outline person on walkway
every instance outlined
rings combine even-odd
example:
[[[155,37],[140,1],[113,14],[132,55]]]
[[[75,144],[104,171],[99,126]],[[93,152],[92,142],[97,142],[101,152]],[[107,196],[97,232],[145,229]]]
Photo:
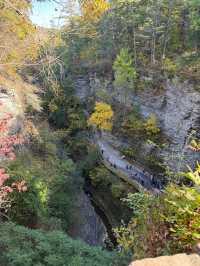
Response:
[[[101,152],[103,156],[104,153],[104,150],[102,148]]]

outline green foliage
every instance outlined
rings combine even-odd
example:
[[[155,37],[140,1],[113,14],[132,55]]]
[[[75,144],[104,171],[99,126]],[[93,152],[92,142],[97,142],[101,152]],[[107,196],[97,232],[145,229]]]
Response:
[[[117,199],[121,199],[124,195],[126,192],[126,188],[123,183],[115,183],[117,184],[112,184],[111,189],[112,196]]]
[[[158,126],[156,115],[152,114],[145,120],[140,114],[136,108],[134,107],[132,111],[130,111],[124,119],[121,130],[122,133],[133,139],[138,139],[136,138],[143,139],[152,139],[152,140],[159,135],[160,131],[160,130]]]
[[[96,146],[91,145],[91,147],[89,144],[87,152],[84,159],[80,164],[80,169],[81,167],[84,176],[87,177],[90,175],[90,171],[91,171],[96,167],[98,166],[99,160],[99,152]]]
[[[69,226],[72,222],[73,224],[73,219],[75,204],[75,197],[74,193],[76,193],[75,186],[75,185],[72,180],[72,177],[68,176],[67,177],[64,173],[62,174],[64,175],[55,177],[53,181],[51,182],[49,190],[49,195],[48,206],[49,216],[52,217],[59,219],[61,221],[61,225],[63,230],[67,231]],[[76,178],[75,175],[74,178]]]
[[[177,252],[184,250],[191,251],[194,245],[198,243],[200,239],[200,213],[199,209],[200,199],[200,194],[197,188],[193,188],[172,186],[167,188],[165,199],[165,208],[166,212],[164,214],[164,220],[168,223],[170,228],[170,232],[173,238],[174,242],[175,243],[171,243],[173,249]]]
[[[177,66],[171,59],[167,58],[165,58],[163,62],[163,70],[167,73],[168,73],[170,77],[173,77],[177,72]]]
[[[181,186],[171,184],[166,188],[165,192],[157,197],[139,193],[133,194],[129,194],[127,199],[124,200],[133,211],[133,216],[127,227],[122,226],[116,230],[119,244],[123,246],[124,249],[131,250],[136,258],[150,257],[181,252],[191,252],[195,244],[199,242],[200,238],[200,214],[199,210],[200,198],[199,186],[200,182],[200,175],[199,164],[194,172],[191,170],[185,174],[188,177],[194,182],[195,186],[191,187]]]
[[[189,11],[190,25],[190,35],[194,44],[196,47],[197,50],[199,48],[200,32],[200,19],[199,15],[200,5],[199,1],[195,0],[188,0]]]
[[[133,212],[134,217],[135,216],[139,216],[145,209],[147,209],[153,199],[154,198],[149,195],[144,193],[135,193],[133,194],[129,193],[126,199],[125,197],[123,200]]]
[[[141,138],[144,133],[144,122],[142,118],[139,114],[139,113],[134,110],[132,112],[128,112],[130,113],[125,117],[125,119],[122,124],[122,129],[123,133],[131,137],[131,136],[134,137],[140,136]]]
[[[11,198],[14,203],[11,207],[9,214],[12,220],[18,222],[16,223],[22,224],[28,226],[33,226],[33,227],[37,224],[39,217],[41,214],[45,215],[46,209],[46,188],[45,184],[42,179],[38,182],[38,173],[37,162],[33,162],[32,157],[30,160],[30,155],[26,154],[26,159],[19,156],[16,161],[9,165],[9,172],[11,177],[10,181],[15,182],[23,179],[26,181],[28,189],[25,193],[17,193],[15,192],[11,194]],[[25,165],[27,162],[34,163],[30,169],[30,165]]]
[[[195,53],[198,57],[200,32],[199,11],[199,2],[196,0],[189,0],[181,1],[177,0],[171,1],[162,0],[156,1],[126,1],[117,0],[109,2],[109,11],[104,13],[98,19],[95,23],[90,23],[89,18],[93,13],[98,12],[98,6],[95,7],[94,3],[89,3],[90,9],[92,5],[94,7],[87,18],[82,14],[78,16],[71,15],[68,25],[64,28],[62,33],[64,44],[68,52],[68,61],[70,68],[73,72],[86,73],[91,71],[101,75],[104,74],[111,74],[112,70],[112,65],[115,72],[115,85],[125,87],[130,86],[130,90],[135,88],[135,79],[141,77],[145,74],[149,75],[163,76],[162,69],[170,76],[179,73],[174,64],[177,55],[181,55],[186,51]],[[128,51],[133,52],[134,65],[132,59]],[[170,62],[167,61],[170,57]],[[118,71],[114,68],[117,67]]]
[[[113,68],[115,72],[115,80],[114,85],[117,87],[122,87],[126,89],[127,88],[131,90],[135,89],[134,88],[135,78],[136,80],[137,74],[135,69],[133,66],[133,61],[129,53],[128,49],[123,49],[125,48],[121,49],[119,54],[116,59],[113,65]]]
[[[49,121],[53,124],[58,128],[67,128],[69,133],[73,134],[80,130],[85,128],[86,126],[86,121],[79,100],[74,95],[73,89],[74,89],[72,81],[70,79],[66,79],[68,80],[65,80],[65,85],[64,87],[60,84],[57,92],[54,91],[52,87],[47,87],[47,93],[45,96],[44,103],[44,107],[47,112],[49,117]]]
[[[129,223],[127,227],[122,225],[122,226],[115,230],[117,237],[118,242],[125,250],[129,250],[134,254],[134,258],[142,258],[150,256],[155,256],[159,254],[163,247],[163,243],[165,240],[163,236],[163,240],[159,239],[162,228],[160,224],[160,219],[158,209],[160,206],[159,199],[155,197],[151,196],[147,194],[136,193],[134,194],[128,194],[128,199],[123,199],[133,211],[133,216]],[[159,246],[159,252],[157,249]]]
[[[60,231],[45,232],[40,230],[32,230],[10,223],[5,223],[0,225],[0,245],[2,248],[0,256],[1,265],[12,266],[34,266],[38,265],[55,266],[104,266],[121,265],[116,262],[117,256],[113,253],[109,253],[98,248],[89,247],[89,246],[79,241],[73,240],[67,236],[67,235]]]
[[[58,156],[58,151],[60,139],[55,133],[49,131],[43,123],[38,139],[33,140],[32,146],[33,150],[26,151],[22,151],[15,161],[9,165],[10,182],[14,182],[22,180],[22,179],[26,181],[28,189],[25,193],[12,193],[11,195],[13,203],[9,215],[12,220],[20,224],[35,227],[39,224],[44,227],[49,218],[60,220],[59,224],[63,229],[67,231],[69,224],[73,222],[74,203],[76,195],[76,188],[81,185],[81,181],[75,174],[76,171],[74,163],[66,156],[66,152],[62,147],[62,156]],[[74,178],[76,182],[73,181]]]
[[[157,134],[161,131],[160,130],[157,124],[157,119],[155,115],[153,114],[152,113],[146,121],[144,125],[147,136],[152,136]]]
[[[136,159],[138,154],[136,150],[137,149],[131,148],[123,148],[121,151],[123,155],[125,155],[127,158],[132,159]]]
[[[111,183],[112,175],[104,166],[99,166],[90,171],[89,176],[90,179],[93,186],[97,186],[101,184],[101,185],[106,186],[107,186]]]

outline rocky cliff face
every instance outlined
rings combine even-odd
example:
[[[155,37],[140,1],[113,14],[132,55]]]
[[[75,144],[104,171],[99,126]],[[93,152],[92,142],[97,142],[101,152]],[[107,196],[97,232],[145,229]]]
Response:
[[[16,75],[12,76],[2,72],[0,75],[0,118],[4,118],[8,115],[12,115],[12,119],[10,121],[10,133],[13,134],[19,133],[21,130],[25,131],[25,123],[24,123],[26,115],[27,108],[32,108],[30,110],[41,111],[40,100],[38,94],[39,88],[31,85],[31,81],[25,82],[20,76]]]
[[[200,135],[200,92],[195,90],[188,82],[181,82],[177,79],[166,81],[162,90],[150,89],[146,88],[139,92],[130,94],[127,104],[135,104],[139,105],[141,114],[145,117],[147,117],[151,114],[155,114],[158,119],[162,133],[168,141],[167,141],[166,145],[159,153],[164,162],[173,169],[179,171],[183,165],[190,164],[192,167],[196,161],[200,159],[198,153],[195,153],[188,148],[188,144],[192,137]],[[102,85],[99,79],[93,77],[91,78],[80,77],[75,81],[77,95],[78,95],[82,102],[86,103],[88,98],[97,94],[106,84]],[[116,101],[120,101],[120,94],[116,95],[113,94],[112,86],[108,85],[106,89],[109,95],[113,95],[113,97]]]
[[[200,92],[195,91],[192,86],[187,83],[181,83],[177,80],[175,80],[166,82],[163,90],[158,92],[149,90],[145,90],[138,95],[135,101],[139,103],[142,114],[146,117],[153,113],[157,116],[162,132],[167,138],[169,141],[165,148],[161,152],[162,157],[167,164],[178,171],[181,169],[181,165],[186,164],[192,165],[199,158],[199,154],[193,152],[188,148],[188,144],[194,136],[200,134]]]

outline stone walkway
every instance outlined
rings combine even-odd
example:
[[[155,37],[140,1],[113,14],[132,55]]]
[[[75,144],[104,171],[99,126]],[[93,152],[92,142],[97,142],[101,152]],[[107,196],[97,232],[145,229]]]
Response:
[[[119,170],[129,178],[134,180],[138,182],[143,187],[148,190],[153,190],[159,192],[160,188],[161,190],[160,184],[157,183],[154,177],[139,167],[129,163],[125,158],[125,157],[121,155],[119,151],[115,149],[102,138],[98,138],[96,141],[99,147],[102,157],[106,162],[110,164],[111,167]]]

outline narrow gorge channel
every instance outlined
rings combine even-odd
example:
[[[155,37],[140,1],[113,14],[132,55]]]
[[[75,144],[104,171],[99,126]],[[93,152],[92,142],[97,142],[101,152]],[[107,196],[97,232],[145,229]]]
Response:
[[[100,246],[107,249],[112,249],[112,247],[116,246],[116,240],[112,231],[112,227],[107,216],[97,203],[94,198],[87,181],[83,188],[79,192],[76,208],[78,209],[78,216],[75,222],[70,229],[70,235],[75,239],[80,239],[92,246]]]
[[[93,210],[94,220],[98,221],[98,223],[96,224],[91,224],[91,235],[94,235],[95,230],[98,234],[98,232],[102,233],[96,237],[96,243],[93,245],[100,245],[104,247],[109,250],[112,250],[115,246],[116,248],[117,244],[112,225],[107,214],[95,199],[94,194],[95,188],[93,187],[92,186],[88,180],[86,180],[85,183],[84,190],[85,194],[88,199],[88,208],[92,208]]]

